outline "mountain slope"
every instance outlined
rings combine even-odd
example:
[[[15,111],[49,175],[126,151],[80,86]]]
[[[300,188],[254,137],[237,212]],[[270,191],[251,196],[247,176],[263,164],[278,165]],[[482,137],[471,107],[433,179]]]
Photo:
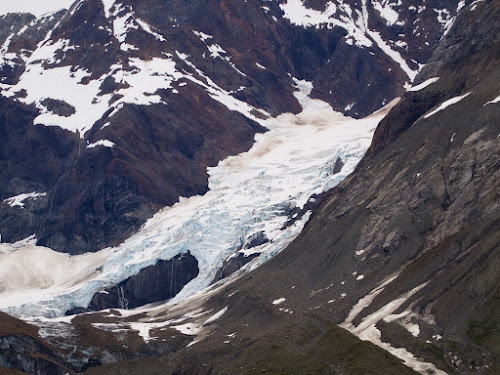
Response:
[[[411,374],[417,371],[423,374],[497,374],[500,355],[498,343],[498,263],[500,238],[498,137],[500,133],[499,39],[500,7],[496,1],[480,1],[462,8],[453,28],[446,34],[426,66],[416,77],[413,88],[404,93],[400,101],[380,124],[368,153],[352,175],[324,196],[301,235],[274,258],[249,274],[237,274],[228,285],[218,285],[175,306],[157,304],[133,311],[111,310],[55,320],[37,320],[41,335],[56,348],[71,348],[64,366],[91,374],[134,373],[210,374],[239,373]],[[36,116],[35,111],[26,111],[26,116]],[[404,361],[405,367],[390,354]]]

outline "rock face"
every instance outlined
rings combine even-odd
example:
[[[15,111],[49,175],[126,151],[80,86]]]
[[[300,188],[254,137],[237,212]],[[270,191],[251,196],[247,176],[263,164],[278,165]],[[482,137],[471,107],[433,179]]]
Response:
[[[114,286],[101,291],[94,296],[86,309],[79,308],[68,311],[66,315],[71,315],[82,312],[102,310],[108,308],[131,309],[151,303],[156,302],[163,302],[175,296],[182,288],[186,284],[198,275],[198,262],[191,254],[187,253],[173,258],[168,261],[160,261],[154,265],[143,269],[138,274],[127,279]]]
[[[87,0],[73,4],[69,10],[38,18],[25,14],[9,14],[0,19],[0,68],[2,96],[0,100],[1,153],[0,158],[0,223],[3,241],[14,242],[35,234],[39,244],[74,255],[119,244],[162,207],[174,204],[181,197],[202,194],[208,190],[206,168],[229,156],[250,149],[255,133],[266,131],[254,121],[264,116],[301,111],[293,92],[294,78],[313,81],[313,96],[326,100],[337,110],[356,117],[369,114],[402,93],[404,85],[428,58],[459,9],[452,1],[411,2],[357,1],[331,2],[321,1],[233,2],[217,1],[166,2],[157,0],[139,1],[111,1]],[[24,207],[9,207],[5,199],[34,192],[46,194],[38,200],[26,199]],[[55,79],[62,84],[60,88],[54,86]]]

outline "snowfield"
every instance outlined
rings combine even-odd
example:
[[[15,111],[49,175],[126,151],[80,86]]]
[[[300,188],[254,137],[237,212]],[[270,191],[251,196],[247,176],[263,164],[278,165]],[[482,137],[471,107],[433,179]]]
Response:
[[[131,276],[161,259],[166,260],[188,251],[197,259],[200,272],[169,304],[175,304],[208,287],[224,261],[240,252],[246,255],[257,253],[262,254],[246,267],[251,270],[281,250],[300,233],[309,217],[309,211],[289,227],[283,225],[289,220],[291,208],[303,208],[312,195],[321,193],[336,185],[352,172],[370,144],[374,129],[387,111],[380,111],[362,120],[355,120],[334,112],[328,104],[308,97],[312,87],[310,83],[296,80],[298,90],[296,94],[304,109],[299,115],[287,113],[260,122],[270,130],[264,134],[257,134],[254,146],[247,152],[228,158],[209,170],[209,191],[205,195],[181,199],[177,204],[158,213],[144,225],[142,229],[118,247],[104,249],[96,253],[77,256],[57,253],[47,248],[36,246],[33,239],[15,244],[0,244],[0,310],[19,316],[60,316],[73,307],[87,306],[94,294]],[[256,233],[263,233],[270,241],[253,249],[244,249],[245,244]],[[339,157],[345,164],[339,173],[333,174],[334,166]]]

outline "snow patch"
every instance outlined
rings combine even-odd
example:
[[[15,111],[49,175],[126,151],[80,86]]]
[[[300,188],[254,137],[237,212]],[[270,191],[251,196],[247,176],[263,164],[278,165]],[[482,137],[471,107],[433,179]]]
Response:
[[[454,97],[445,101],[437,108],[424,116],[424,118],[428,118],[445,109],[448,107],[457,103],[471,94],[471,92],[461,96]]]
[[[409,310],[403,312],[398,314],[392,314],[385,317],[383,319],[384,322],[393,322],[395,321],[402,326],[407,329],[410,334],[415,337],[418,337],[420,333],[420,327],[418,324],[411,322],[412,318],[418,316]]]
[[[349,44],[354,44],[359,47],[369,47],[373,45],[372,41],[365,35],[363,28],[358,20],[354,19],[352,9],[346,4],[341,4],[337,5],[330,1],[323,12],[307,8],[304,4],[303,0],[290,0],[279,5],[284,13],[284,18],[289,20],[294,25],[305,27],[314,27],[318,28],[323,25],[329,28],[337,27],[341,27],[347,30],[348,34],[346,40],[350,41]],[[336,17],[337,11],[342,11],[343,15]]]
[[[125,51],[129,49],[134,49],[135,47],[125,44],[126,39],[130,31],[139,28],[135,22],[134,13],[131,11],[121,16],[116,16],[125,9],[121,5],[117,10],[115,6],[115,11],[112,15],[116,17],[113,20],[113,34],[117,40],[121,43],[121,49]]]
[[[201,330],[200,327],[193,323],[187,323],[179,325],[171,327],[175,329],[181,333],[187,335],[195,335],[199,334]]]
[[[434,83],[438,81],[440,77],[434,77],[430,78],[424,82],[418,85],[412,87],[407,90],[409,92],[415,92],[420,91]]]
[[[14,60],[18,57],[16,53],[9,53],[8,50],[11,43],[13,36],[14,38],[14,33],[12,33],[12,34],[8,36],[3,44],[1,45],[0,50],[0,67],[4,66],[6,65],[12,67],[10,68],[14,68],[16,64]],[[22,33],[27,27],[28,26],[24,26],[18,34],[18,35]]]
[[[333,16],[337,13],[337,6],[331,2],[327,2],[326,9],[322,12],[317,10],[306,8],[302,0],[289,0],[283,4],[279,4],[284,13],[284,18],[288,19],[293,24],[306,27],[312,26],[316,26],[320,24],[328,24]]]
[[[358,316],[361,311],[370,305],[373,301],[384,289],[388,285],[394,281],[399,276],[399,272],[385,279],[375,288],[367,295],[359,300],[353,307],[350,312],[348,316],[343,324],[347,325],[351,324],[354,319]]]
[[[224,308],[209,318],[201,325],[203,326],[210,325],[221,317],[227,312],[228,308],[229,307],[226,307]]]
[[[389,26],[395,25],[399,18],[399,13],[393,9],[393,5],[400,6],[401,4],[400,0],[398,3],[394,4],[388,1],[372,1],[372,4],[375,10],[377,10],[382,18],[386,20],[386,24]]]
[[[379,287],[375,289],[359,301],[357,305],[352,309],[347,319],[340,326],[348,330],[362,340],[369,341],[387,351],[402,360],[404,364],[418,372],[424,374],[447,375],[444,371],[438,369],[434,364],[422,361],[404,348],[395,348],[381,340],[381,333],[375,324],[383,319],[391,320],[391,315],[398,309],[412,296],[425,287],[427,283],[422,284],[392,301],[373,313],[363,318],[361,322],[357,327],[352,322],[362,309],[370,304],[373,300],[383,289],[387,285],[394,280],[397,276],[393,277],[383,282]],[[420,330],[414,325],[409,324],[406,328],[412,333],[419,334]],[[401,315],[407,315],[406,312]]]
[[[418,337],[420,334],[420,328],[418,324],[414,323],[407,323],[403,326],[413,335],[411,336]]]
[[[204,88],[211,98],[226,106],[229,110],[236,111],[253,120],[260,122],[260,120],[252,113],[255,111],[259,112],[270,118],[270,114],[262,110],[257,109],[249,104],[238,99],[232,96],[231,93],[218,86],[211,78],[207,76],[188,60],[188,55],[176,51],[177,56],[186,63],[189,67],[193,69],[196,74],[190,73],[185,73],[184,77]]]
[[[494,99],[490,101],[489,101],[482,106],[485,106],[491,104],[495,104],[500,102],[500,95]]]
[[[106,18],[110,18],[111,14],[111,9],[115,4],[115,0],[102,0],[103,5]]]
[[[356,104],[354,103],[354,102],[347,105],[346,106],[344,109],[344,112],[350,111],[354,106]]]
[[[370,342],[387,351],[404,362],[405,365],[422,374],[443,375],[448,375],[447,373],[437,368],[434,364],[426,362],[420,360],[414,355],[405,349],[403,348],[394,348],[388,343],[386,343],[381,340],[381,332],[373,325],[366,329],[363,333],[358,336],[361,340]]]
[[[154,58],[149,61],[144,61],[137,58],[129,58],[127,66],[117,64],[110,67],[111,73],[102,76],[98,79],[85,82],[90,78],[90,73],[82,69],[75,70],[69,66],[49,68],[43,65],[55,63],[55,56],[57,51],[64,51],[70,48],[66,39],[57,41],[45,43],[32,54],[28,62],[26,71],[22,75],[18,83],[2,91],[2,96],[11,97],[24,90],[28,93],[26,97],[16,99],[27,104],[35,104],[40,111],[39,115],[34,121],[34,125],[57,126],[72,132],[80,133],[81,138],[110,109],[120,109],[125,103],[145,105],[156,104],[162,102],[161,98],[156,92],[161,89],[173,89],[172,83],[184,76],[176,69],[176,63],[170,58]],[[46,99],[52,99],[66,102],[75,109],[75,113],[67,117],[57,115],[49,111],[42,103]],[[110,105],[113,94],[99,95],[102,82],[110,76],[117,82],[123,83],[126,87],[116,92],[121,98]],[[108,117],[112,117],[114,110]]]
[[[344,328],[348,328],[352,333],[359,334],[371,326],[374,325],[385,317],[391,314],[398,309],[412,296],[424,287],[427,284],[421,284],[413,289],[409,292],[394,300],[390,302],[377,311],[363,318],[361,323],[355,327],[350,323],[343,322]]]
[[[278,305],[286,301],[286,298],[280,298],[275,300],[271,303],[274,305]]]
[[[100,140],[96,142],[88,145],[87,148],[90,149],[100,146],[111,148],[116,144],[108,140]]]
[[[348,4],[335,4],[331,1],[327,3],[324,11],[320,11],[307,8],[304,4],[304,0],[289,0],[279,6],[284,13],[284,18],[288,19],[294,25],[305,27],[314,27],[318,28],[324,26],[328,28],[340,27],[345,29],[347,32],[345,39],[348,44],[363,48],[372,46],[374,41],[379,48],[388,56],[397,63],[408,76],[410,80],[413,80],[418,71],[410,68],[400,53],[392,49],[388,43],[384,41],[379,32],[372,30],[368,27],[368,12],[366,0],[362,1],[362,7],[361,11],[352,9]],[[375,1],[371,3],[386,21],[388,25],[396,24],[398,20],[398,13],[391,7],[396,4],[388,4],[388,2],[379,2]],[[392,41],[397,45],[398,41]]]
[[[132,322],[128,324],[130,328],[131,329],[137,331],[139,335],[143,338],[144,342],[147,343],[153,340],[158,339],[157,337],[152,337],[149,332],[153,329],[161,328],[166,326],[166,323],[158,323],[136,322]]]
[[[414,70],[409,67],[407,63],[400,54],[399,52],[393,50],[383,39],[378,32],[366,29],[368,34],[376,43],[379,48],[389,57],[400,66],[400,67],[407,75],[411,81],[413,81],[419,70]]]
[[[160,34],[152,30],[151,26],[144,21],[143,21],[139,19],[134,20],[136,21],[143,30],[152,35],[158,40],[162,42],[166,42],[166,39]]]
[[[19,195],[5,199],[3,202],[7,204],[11,207],[16,207],[24,208],[25,204],[24,201],[29,199],[34,200],[43,197],[47,195],[48,194],[44,192],[44,193],[33,192],[31,193],[19,194]]]

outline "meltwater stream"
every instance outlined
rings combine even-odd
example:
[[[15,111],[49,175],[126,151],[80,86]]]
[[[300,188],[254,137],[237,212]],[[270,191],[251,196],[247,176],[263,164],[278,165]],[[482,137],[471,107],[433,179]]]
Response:
[[[241,250],[244,244],[253,234],[264,232],[269,242],[256,248],[261,255],[257,262],[262,262],[281,250],[300,233],[308,218],[308,213],[284,230],[290,209],[297,207],[302,208],[312,196],[332,188],[352,172],[370,144],[374,129],[386,112],[381,111],[361,120],[354,120],[335,112],[324,102],[308,99],[311,85],[303,82],[299,86],[302,90],[296,94],[304,109],[299,115],[285,114],[261,122],[270,131],[256,136],[256,142],[250,151],[228,158],[209,170],[209,190],[205,195],[179,199],[179,203],[158,213],[144,225],[142,229],[118,247],[104,249],[96,253],[74,256],[55,252],[50,249],[34,245],[34,240],[28,240],[15,244],[0,244],[0,309],[16,316],[60,316],[73,307],[86,307],[95,293],[128,278],[146,267],[189,251],[198,261],[199,273],[169,304],[174,304],[209,286],[224,261]],[[339,157],[345,164],[340,172],[334,174],[333,167]]]

